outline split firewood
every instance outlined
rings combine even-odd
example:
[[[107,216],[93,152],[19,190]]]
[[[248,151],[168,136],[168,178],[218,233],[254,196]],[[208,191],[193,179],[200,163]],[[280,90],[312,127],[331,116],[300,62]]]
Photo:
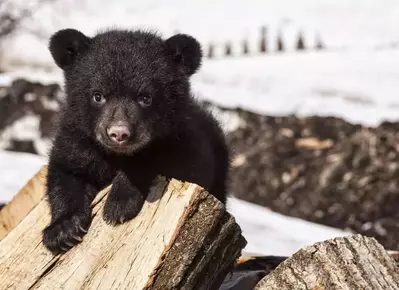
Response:
[[[103,206],[111,185],[99,193],[93,203],[93,220],[90,228],[82,242],[64,254],[54,256],[42,244],[42,231],[50,221],[49,205],[45,197],[29,213],[26,217],[7,234],[0,243],[0,284],[3,289],[186,289],[218,289],[228,272],[232,270],[235,262],[246,244],[239,227],[232,216],[226,212],[224,205],[198,185],[158,177],[139,215],[131,221],[115,227],[106,224],[102,217]]]

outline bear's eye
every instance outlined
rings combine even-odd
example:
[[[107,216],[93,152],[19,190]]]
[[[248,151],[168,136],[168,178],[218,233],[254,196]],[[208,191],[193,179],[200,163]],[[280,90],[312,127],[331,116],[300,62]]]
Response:
[[[141,106],[146,107],[150,106],[152,103],[152,97],[148,95],[144,95],[139,97],[138,102]]]
[[[101,92],[96,91],[96,92],[93,93],[93,100],[95,103],[102,104],[105,102],[105,98]]]

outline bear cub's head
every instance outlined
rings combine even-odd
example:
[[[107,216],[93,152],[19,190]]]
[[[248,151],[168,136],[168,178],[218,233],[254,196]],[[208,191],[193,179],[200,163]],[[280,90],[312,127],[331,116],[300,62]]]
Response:
[[[195,73],[201,65],[202,53],[199,42],[189,35],[177,34],[165,40],[155,33],[142,31],[116,30],[109,30],[99,33],[92,38],[75,29],[64,29],[57,32],[50,38],[49,49],[55,62],[64,72],[67,101],[66,114],[71,124],[76,127],[86,136],[94,139],[106,150],[120,154],[132,154],[157,138],[161,138],[172,132],[183,121],[185,109],[190,102],[190,92],[189,77]]]

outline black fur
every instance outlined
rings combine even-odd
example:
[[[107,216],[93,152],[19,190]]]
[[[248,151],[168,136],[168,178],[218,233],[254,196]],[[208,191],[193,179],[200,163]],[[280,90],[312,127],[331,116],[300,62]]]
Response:
[[[86,52],[90,44],[90,38],[86,37],[83,33],[73,29],[65,29],[59,31],[53,35],[50,41],[49,49],[53,57],[55,62],[61,69],[65,69],[76,61],[82,53]]]
[[[197,40],[190,36],[182,34],[178,34],[173,36],[166,40],[166,44],[172,56],[176,63],[183,67],[186,72],[186,74],[191,75],[195,73],[199,68],[201,64],[202,54],[201,50],[200,45]]]
[[[105,205],[103,218],[111,225],[128,221],[138,214],[148,193],[149,187],[156,176],[161,175],[199,184],[220,200],[226,202],[229,155],[222,130],[212,115],[196,102],[191,95],[189,77],[200,67],[202,53],[199,43],[192,37],[180,34],[165,40],[152,32],[117,30],[108,30],[90,38],[75,30],[68,29],[57,32],[50,40],[50,50],[56,63],[64,70],[67,104],[63,111],[50,154],[47,188],[52,217],[51,223],[43,232],[43,240],[46,247],[55,253],[68,249],[79,242],[90,226],[91,216],[91,203],[96,193],[109,184],[113,184]],[[107,128],[122,125],[130,132],[128,139],[120,143],[111,142]]]

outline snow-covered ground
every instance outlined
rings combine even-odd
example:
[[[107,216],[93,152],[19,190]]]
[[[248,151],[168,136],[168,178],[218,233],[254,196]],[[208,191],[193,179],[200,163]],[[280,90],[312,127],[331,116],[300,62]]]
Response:
[[[243,231],[243,236],[247,239],[248,243],[244,251],[251,253],[255,253],[269,255],[290,255],[303,247],[314,243],[332,238],[352,234],[349,232],[329,227],[282,215],[260,206],[232,197],[227,201],[227,209],[233,215]]]
[[[12,199],[12,198],[26,183],[40,168],[42,165],[46,164],[46,158],[39,156],[27,153],[21,153],[5,151],[0,151],[0,203],[4,203]]]
[[[351,122],[374,126],[384,120],[399,120],[399,49],[374,50],[369,48],[350,51],[327,52],[291,53],[267,57],[255,56],[257,57],[218,60],[205,62],[203,68],[194,78],[194,87],[199,97],[214,101],[227,107],[240,106],[261,113],[273,115],[284,115],[293,113],[304,116],[309,115],[332,115],[343,118]]]
[[[276,255],[290,255],[302,247],[313,243],[331,238],[348,234],[343,231],[315,224],[298,219],[287,217],[271,211],[259,206],[231,197],[228,201],[227,207],[243,230],[243,235],[248,240],[248,244],[245,251],[250,253]],[[23,187],[28,180],[39,170],[42,165],[46,163],[46,158],[30,154],[15,153],[0,151],[0,175],[1,179],[0,186],[0,202],[9,201],[19,189]]]

